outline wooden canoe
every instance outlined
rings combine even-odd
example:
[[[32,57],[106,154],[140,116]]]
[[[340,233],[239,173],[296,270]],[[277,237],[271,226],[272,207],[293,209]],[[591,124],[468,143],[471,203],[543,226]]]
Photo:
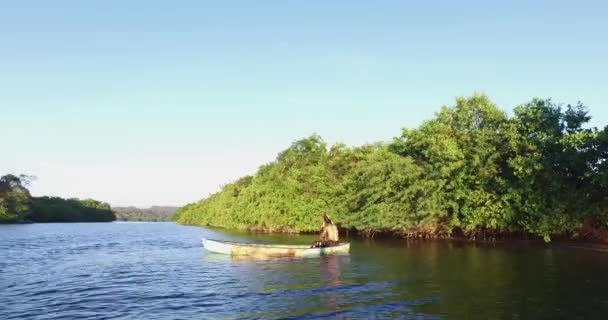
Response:
[[[303,257],[318,256],[341,253],[348,253],[350,248],[350,243],[341,243],[335,246],[320,248],[312,248],[307,245],[287,245],[265,244],[243,243],[215,240],[202,238],[202,243],[204,248],[211,252],[226,254],[236,256],[250,256],[273,257]]]

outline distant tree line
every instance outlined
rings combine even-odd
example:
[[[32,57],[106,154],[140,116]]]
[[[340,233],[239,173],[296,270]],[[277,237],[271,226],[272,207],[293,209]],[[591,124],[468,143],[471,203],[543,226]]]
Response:
[[[129,206],[131,207],[115,207],[112,209],[118,220],[123,221],[171,221],[174,214],[178,207],[162,206],[153,206],[149,208],[140,208]]]
[[[57,197],[38,197],[33,199],[32,213],[27,218],[35,222],[108,222],[117,220],[109,204],[91,199],[86,199],[82,200],[74,198],[69,199],[65,199]]]
[[[26,187],[29,183],[32,177],[24,175],[17,176],[10,174],[0,177],[0,223],[31,222],[108,222],[116,219],[109,204],[91,199],[86,199],[82,200],[74,198],[70,199],[65,199],[57,197],[32,197]]]
[[[261,166],[255,175],[247,176],[226,185],[218,192],[207,198],[179,209],[174,218],[178,223],[289,232],[313,232],[319,229],[320,212],[327,211],[340,226],[372,236],[379,232],[418,237],[438,237],[461,235],[477,239],[511,235],[541,237],[548,241],[553,237],[567,236],[607,241],[608,206],[608,126],[601,129],[589,126],[590,117],[587,108],[580,103],[563,106],[548,100],[535,99],[514,109],[512,116],[508,116],[485,96],[475,95],[468,98],[458,98],[454,106],[442,108],[435,116],[415,129],[404,129],[401,135],[389,142],[353,147],[337,144],[329,147],[317,134],[295,142],[271,163]]]

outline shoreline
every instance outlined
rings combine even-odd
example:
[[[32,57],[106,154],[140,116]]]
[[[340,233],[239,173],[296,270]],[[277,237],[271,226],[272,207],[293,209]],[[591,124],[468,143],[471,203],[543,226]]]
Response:
[[[602,251],[608,251],[608,242],[605,238],[601,239],[588,238],[566,234],[552,236],[550,241],[545,241],[542,236],[524,233],[498,233],[476,234],[472,236],[468,236],[459,231],[455,231],[452,235],[409,232],[405,233],[394,231],[379,231],[371,233],[350,228],[343,228],[339,227],[340,235],[346,237],[353,237],[372,240],[401,240],[424,241],[451,241],[490,244],[517,243],[522,243],[552,245],[575,245],[588,247],[593,246],[601,247]],[[186,224],[175,222],[176,224],[186,226],[195,226],[208,228],[246,232],[254,234],[313,235],[318,234],[318,232],[299,232],[292,228],[271,228],[255,226],[251,227],[245,227],[231,228],[213,225]]]

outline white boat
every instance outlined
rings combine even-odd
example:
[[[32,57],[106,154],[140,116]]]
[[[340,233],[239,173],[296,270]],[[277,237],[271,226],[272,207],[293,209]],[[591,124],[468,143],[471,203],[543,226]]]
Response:
[[[312,248],[307,245],[288,245],[266,244],[244,243],[224,241],[208,239],[203,238],[202,241],[204,248],[211,252],[226,254],[236,256],[280,257],[303,257],[318,256],[342,253],[348,253],[350,249],[350,243],[343,243],[333,246],[318,248]]]

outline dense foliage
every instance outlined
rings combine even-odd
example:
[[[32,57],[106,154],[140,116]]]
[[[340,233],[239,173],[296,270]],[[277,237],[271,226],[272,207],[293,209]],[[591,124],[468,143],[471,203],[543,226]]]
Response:
[[[64,199],[56,197],[32,197],[26,187],[33,177],[23,175],[17,176],[9,174],[4,176],[0,177],[0,223],[11,223],[27,221],[40,222],[101,222],[112,221],[116,219],[109,205],[109,204],[90,199],[81,200],[77,199]]]
[[[33,199],[32,213],[27,217],[36,222],[107,222],[117,220],[109,204],[91,199],[65,199],[57,197],[38,197]]]
[[[175,218],[180,223],[225,227],[298,232],[318,231],[321,211],[326,211],[343,227],[369,234],[385,232],[419,236],[447,236],[457,233],[472,237],[493,237],[497,235],[522,234],[542,236],[547,240],[553,235],[589,236],[590,230],[604,230],[608,223],[608,126],[602,130],[588,127],[590,117],[586,108],[581,104],[562,106],[547,100],[536,99],[515,109],[510,117],[484,96],[476,95],[469,98],[459,98],[454,106],[442,108],[433,119],[426,121],[418,129],[406,129],[389,143],[381,143],[352,148],[339,144],[329,147],[317,134],[295,142],[273,162],[259,168],[257,173],[226,185],[208,198],[186,206],[177,211]]]
[[[130,206],[132,207],[113,207],[112,209],[116,216],[117,220],[126,221],[171,221],[174,214],[178,207],[158,206],[153,206],[149,208],[139,208]]]

